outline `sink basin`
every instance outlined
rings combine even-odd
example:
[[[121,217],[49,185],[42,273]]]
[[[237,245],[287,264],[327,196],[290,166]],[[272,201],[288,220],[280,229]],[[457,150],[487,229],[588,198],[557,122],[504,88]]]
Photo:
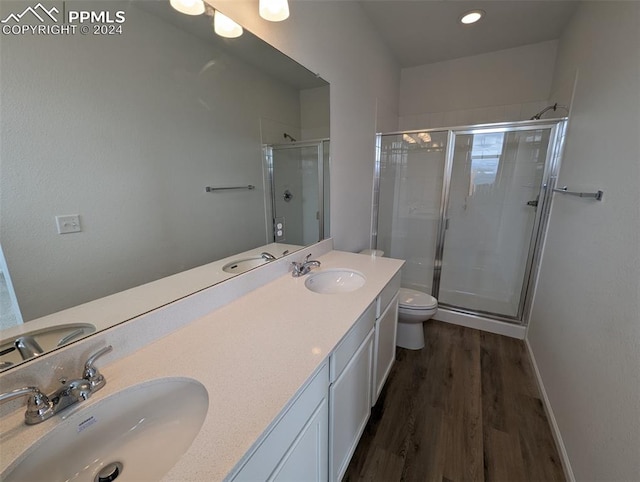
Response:
[[[184,378],[165,378],[150,381],[124,390],[108,397],[91,406],[70,412],[58,426],[27,450],[18,463],[8,474],[2,474],[0,479],[7,482],[44,480],[57,481],[99,481],[98,474],[102,471],[103,480],[117,480],[104,475],[119,470],[118,481],[156,481],[166,474],[187,450],[200,430],[208,409],[208,393],[204,386],[195,380]]]
[[[45,353],[62,346],[85,337],[96,331],[95,325],[84,323],[75,323],[73,324],[56,325],[20,334],[0,341],[0,371],[10,367],[32,357],[21,355],[15,346],[16,340],[22,337],[29,337],[33,339],[42,350]]]
[[[234,260],[226,264],[222,268],[224,272],[238,274],[243,273],[249,270],[267,263],[271,260],[263,258],[259,256],[247,258]]]
[[[329,294],[345,293],[354,291],[364,286],[366,279],[362,273],[353,270],[345,269],[328,269],[311,275],[305,282],[306,288],[316,293]]]

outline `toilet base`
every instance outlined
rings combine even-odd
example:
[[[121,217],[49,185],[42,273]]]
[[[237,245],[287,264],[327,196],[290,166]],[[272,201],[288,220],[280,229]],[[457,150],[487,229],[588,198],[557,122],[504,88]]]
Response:
[[[397,328],[396,346],[403,348],[414,350],[419,350],[424,348],[425,344],[423,326],[423,322],[412,322],[406,323],[398,321]]]

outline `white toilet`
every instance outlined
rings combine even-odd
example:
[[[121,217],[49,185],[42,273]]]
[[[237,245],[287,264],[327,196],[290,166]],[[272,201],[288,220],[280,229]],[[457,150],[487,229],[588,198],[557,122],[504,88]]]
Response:
[[[396,345],[400,347],[415,350],[422,349],[425,345],[423,327],[423,322],[431,318],[437,311],[437,299],[426,293],[419,291],[406,288],[400,288],[398,298],[398,321],[396,339]],[[359,252],[362,254],[381,257],[385,254],[383,250],[366,249]]]
[[[422,349],[425,345],[423,327],[423,322],[431,318],[437,311],[437,299],[426,293],[419,291],[400,287],[398,300],[399,304],[396,346],[414,350]]]

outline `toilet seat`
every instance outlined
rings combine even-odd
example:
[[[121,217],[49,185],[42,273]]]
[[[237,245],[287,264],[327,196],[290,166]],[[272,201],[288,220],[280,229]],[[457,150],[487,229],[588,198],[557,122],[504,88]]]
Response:
[[[422,311],[437,309],[437,299],[426,293],[406,288],[400,288],[398,297],[399,309],[409,311]]]

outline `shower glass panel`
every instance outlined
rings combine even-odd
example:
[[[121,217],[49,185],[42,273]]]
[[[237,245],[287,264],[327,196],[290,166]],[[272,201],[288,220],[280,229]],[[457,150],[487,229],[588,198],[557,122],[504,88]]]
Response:
[[[271,168],[272,210],[275,226],[282,225],[274,230],[274,240],[278,242],[285,242],[289,244],[308,245],[316,242],[323,238],[323,222],[324,218],[322,206],[324,178],[324,167],[323,142],[301,143],[271,147]]]
[[[525,128],[487,131],[478,130],[454,133],[449,190],[445,216],[441,272],[439,281],[438,298],[440,305],[516,319],[521,316],[529,264],[537,221],[537,207],[542,188],[551,128]]]
[[[323,218],[323,230],[322,237],[323,239],[329,236],[330,230],[330,155],[330,140],[322,140],[323,168],[323,203],[322,201],[324,217]]]
[[[376,244],[377,248],[385,251],[386,256],[407,260],[403,270],[403,286],[431,293],[436,253],[438,228],[441,215],[443,176],[445,171],[446,150],[448,138],[448,131],[426,131],[384,135],[378,139],[377,166],[379,178],[378,195],[377,239]]]

